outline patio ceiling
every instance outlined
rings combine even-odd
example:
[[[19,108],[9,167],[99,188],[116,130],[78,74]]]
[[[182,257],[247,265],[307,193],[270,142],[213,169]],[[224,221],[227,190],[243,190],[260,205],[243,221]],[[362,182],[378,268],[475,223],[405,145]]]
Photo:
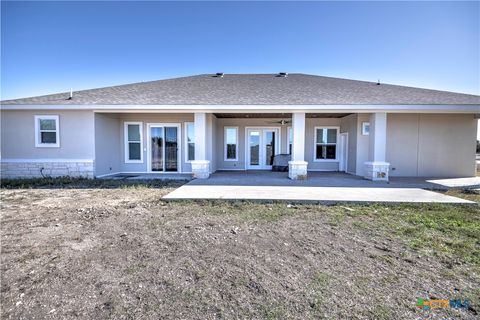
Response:
[[[292,118],[292,113],[213,113],[218,118]],[[306,118],[341,118],[349,115],[352,113],[306,113]]]

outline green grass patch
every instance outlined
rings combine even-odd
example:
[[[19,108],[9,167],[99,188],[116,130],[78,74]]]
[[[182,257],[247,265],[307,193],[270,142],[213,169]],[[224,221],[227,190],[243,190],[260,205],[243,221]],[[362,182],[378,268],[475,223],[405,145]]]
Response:
[[[353,226],[362,229],[370,229],[380,231],[385,234],[394,235],[405,240],[413,249],[449,260],[457,260],[480,265],[480,206],[474,205],[418,204],[408,204],[404,205],[394,205],[390,206],[382,205],[355,206],[354,216],[350,211],[350,221]]]
[[[314,314],[316,318],[322,318],[323,314],[322,313],[323,308],[325,308],[325,300],[326,290],[331,280],[331,276],[324,272],[317,272],[314,277],[310,285],[311,289],[313,292],[313,296],[309,302],[312,313]]]
[[[261,310],[263,308],[264,318],[268,320],[283,319],[285,318],[286,310],[285,311],[286,307],[280,302],[274,301],[261,306]]]
[[[2,179],[0,182],[0,187],[7,189],[21,189],[44,188],[65,188],[72,189],[77,188],[81,189],[90,188],[127,188],[146,187],[151,188],[174,187],[178,187],[187,182],[186,180],[162,180],[158,179],[146,180],[107,179],[93,179],[83,178],[61,177],[57,177],[53,178],[43,178],[21,179]]]

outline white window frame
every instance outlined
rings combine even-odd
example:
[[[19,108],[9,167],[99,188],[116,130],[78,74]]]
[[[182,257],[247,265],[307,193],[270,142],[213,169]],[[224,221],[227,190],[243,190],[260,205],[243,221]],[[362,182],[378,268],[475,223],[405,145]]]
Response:
[[[194,122],[186,122],[184,123],[185,129],[184,128],[185,132],[185,161],[186,163],[190,163],[195,160],[195,154],[192,156],[194,156],[194,160],[189,160],[188,157],[189,148],[188,147],[188,125],[193,125],[194,127],[194,134],[195,132],[195,126]],[[194,138],[194,147],[195,145],[195,136]]]
[[[60,147],[59,124],[59,115],[36,115],[34,116],[35,124],[35,147],[40,148],[58,148]],[[42,143],[41,140],[41,131],[49,132],[53,132],[53,130],[40,130],[40,120],[55,120],[56,128],[55,130],[56,134],[56,143]]]
[[[314,134],[313,155],[313,162],[339,162],[339,147],[338,149],[339,143],[340,127],[338,126],[315,126],[314,129]],[[317,137],[317,129],[337,129],[336,142],[335,144],[331,143],[327,143],[326,145],[334,145],[336,146],[335,159],[316,159],[316,155]]]
[[[125,163],[142,163],[144,162],[143,155],[143,122],[124,122],[124,157]],[[130,160],[129,157],[129,142],[140,142],[140,160]],[[139,125],[140,137],[140,141],[129,141],[128,138],[128,125]]]
[[[239,127],[237,126],[225,126],[224,129],[224,161],[238,161],[239,157],[238,151],[239,147]],[[235,151],[236,158],[234,159],[228,159],[227,156],[227,129],[235,129],[236,131],[236,153]]]
[[[287,129],[286,146],[286,154],[292,154],[289,152],[290,140],[290,133],[291,131],[293,135],[293,127],[292,126],[288,126]],[[292,137],[292,153],[293,151],[293,136]]]
[[[369,135],[370,127],[370,123],[368,122],[362,122],[362,135]],[[368,131],[367,133],[366,128],[368,125]]]

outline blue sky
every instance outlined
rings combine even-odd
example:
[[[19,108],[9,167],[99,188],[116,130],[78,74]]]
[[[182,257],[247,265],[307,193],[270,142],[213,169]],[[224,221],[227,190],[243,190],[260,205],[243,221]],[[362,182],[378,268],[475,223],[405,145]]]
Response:
[[[307,73],[390,83],[469,93],[480,94],[480,2],[372,2],[169,2],[8,2],[2,1],[1,16],[1,98],[5,99],[68,91],[72,86],[75,90],[202,73],[272,73],[282,71]]]

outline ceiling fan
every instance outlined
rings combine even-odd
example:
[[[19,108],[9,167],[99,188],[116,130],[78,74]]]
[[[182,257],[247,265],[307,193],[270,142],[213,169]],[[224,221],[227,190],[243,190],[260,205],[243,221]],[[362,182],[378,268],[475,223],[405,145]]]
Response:
[[[283,119],[278,121],[272,121],[268,123],[277,123],[283,126],[284,125],[291,123],[291,120],[287,120]]]

